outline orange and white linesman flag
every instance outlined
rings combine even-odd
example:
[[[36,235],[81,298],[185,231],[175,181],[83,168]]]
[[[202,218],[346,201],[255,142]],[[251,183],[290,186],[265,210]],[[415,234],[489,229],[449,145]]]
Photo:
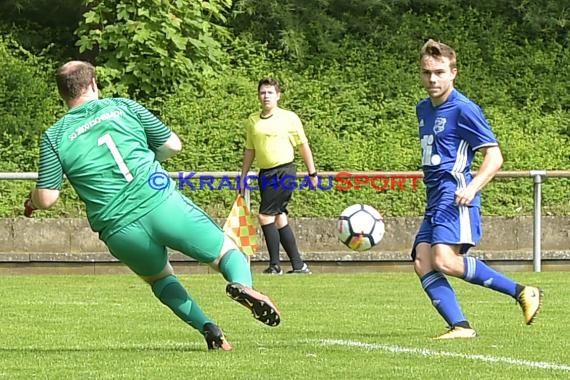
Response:
[[[223,226],[223,231],[231,237],[245,254],[249,256],[253,255],[257,252],[258,246],[258,238],[255,224],[254,224],[252,216],[243,196],[238,195],[232,206],[230,213]]]

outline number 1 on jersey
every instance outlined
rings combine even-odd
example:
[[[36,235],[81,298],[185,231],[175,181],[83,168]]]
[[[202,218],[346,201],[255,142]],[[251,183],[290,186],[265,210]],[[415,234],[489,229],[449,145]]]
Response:
[[[130,182],[134,179],[130,171],[126,165],[116,145],[111,136],[107,133],[98,139],[98,146],[105,144],[111,153],[113,158],[115,161],[119,169],[125,178],[127,182]]]

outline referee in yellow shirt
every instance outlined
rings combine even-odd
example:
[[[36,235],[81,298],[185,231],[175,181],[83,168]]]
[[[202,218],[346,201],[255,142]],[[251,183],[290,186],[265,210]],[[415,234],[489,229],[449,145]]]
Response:
[[[263,232],[270,258],[270,266],[263,272],[269,274],[282,274],[279,255],[280,243],[291,261],[292,269],[286,273],[311,274],[310,269],[302,259],[298,249],[294,233],[289,225],[287,216],[288,212],[287,207],[293,192],[292,186],[287,186],[286,178],[296,178],[296,168],[294,164],[294,148],[298,147],[307,169],[311,183],[316,189],[317,183],[317,176],[312,153],[300,119],[294,112],[279,108],[278,103],[281,96],[280,84],[276,79],[268,77],[261,80],[258,85],[258,96],[263,110],[250,115],[246,124],[246,140],[241,174],[242,182],[246,177],[255,158],[260,169],[259,174],[259,184],[261,199],[258,218]],[[241,188],[242,194],[245,187],[243,182]]]

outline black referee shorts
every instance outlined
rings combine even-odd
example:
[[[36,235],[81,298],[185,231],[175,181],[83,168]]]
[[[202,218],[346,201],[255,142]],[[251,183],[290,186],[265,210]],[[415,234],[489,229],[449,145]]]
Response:
[[[272,168],[260,170],[258,182],[260,190],[260,204],[259,213],[266,215],[278,215],[283,213],[288,214],[287,206],[292,196],[295,186],[290,185],[289,183],[296,180],[296,167],[293,163],[289,163]]]

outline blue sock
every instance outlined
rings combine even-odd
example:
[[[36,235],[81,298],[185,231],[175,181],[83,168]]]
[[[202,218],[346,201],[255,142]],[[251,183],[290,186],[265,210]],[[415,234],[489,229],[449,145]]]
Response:
[[[461,322],[467,322],[459,305],[454,291],[447,279],[442,273],[433,271],[423,276],[420,280],[423,288],[432,302],[432,304],[448,324],[450,327],[456,325]]]
[[[229,282],[236,282],[249,287],[252,287],[252,276],[249,264],[245,255],[245,254],[236,249],[232,249],[223,256],[219,264],[220,271],[224,277]]]
[[[517,290],[517,285],[514,281],[493,269],[481,261],[473,257],[468,257],[464,257],[465,273],[463,279],[470,283],[480,285],[511,296],[515,298]]]

